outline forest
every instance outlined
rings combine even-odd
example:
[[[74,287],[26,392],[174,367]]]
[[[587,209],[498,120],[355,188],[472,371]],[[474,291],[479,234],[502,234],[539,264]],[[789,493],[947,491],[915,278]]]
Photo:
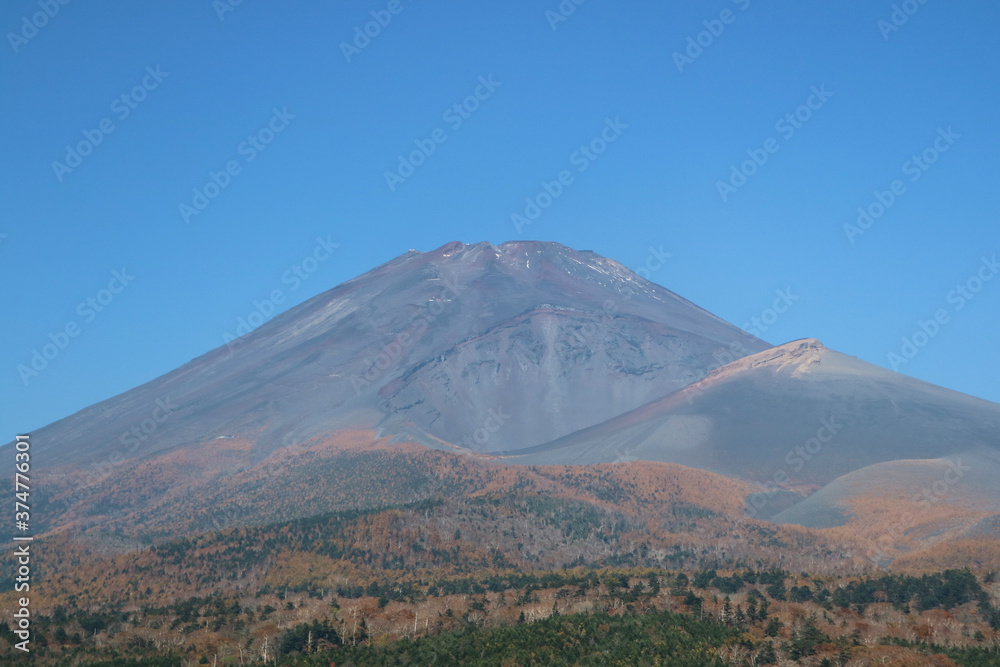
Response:
[[[709,474],[669,465],[545,466],[516,469],[475,464],[435,451],[403,475],[404,459],[376,452],[350,454],[349,462],[366,468],[367,476],[395,479],[392,494],[348,480],[335,489],[334,499],[354,498],[357,504],[326,512],[304,500],[291,517],[267,522],[259,513],[277,505],[251,484],[221,505],[218,520],[186,514],[179,504],[172,525],[124,510],[134,499],[124,486],[68,528],[35,541],[33,562],[41,586],[32,585],[34,661],[41,665],[419,664],[609,664],[620,655],[625,664],[998,665],[1000,591],[990,551],[983,545],[952,545],[946,561],[971,565],[967,568],[909,567],[901,557],[888,572],[876,566],[846,538],[796,526],[775,525],[740,516],[745,489]],[[0,621],[0,662],[14,660],[11,627]],[[431,486],[451,490],[413,497],[416,476],[436,480]],[[560,663],[551,657],[557,646],[573,652]],[[322,497],[323,468],[315,466],[320,479],[310,498]]]
[[[36,662],[53,665],[159,666],[212,664],[347,665],[461,664],[476,665],[764,665],[785,663],[823,665],[1000,665],[1000,620],[995,573],[980,578],[968,570],[949,570],[918,575],[888,574],[850,578],[773,570],[732,570],[592,569],[580,567],[549,572],[483,571],[480,575],[404,580],[387,579],[323,590],[263,587],[240,596],[193,597],[160,606],[113,603],[98,609],[82,608],[72,601],[37,619]],[[13,635],[6,623],[0,623],[2,657],[13,660]]]

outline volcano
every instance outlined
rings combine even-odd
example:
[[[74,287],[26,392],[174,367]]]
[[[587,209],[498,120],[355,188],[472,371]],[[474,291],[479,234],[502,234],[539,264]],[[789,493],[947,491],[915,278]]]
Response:
[[[116,454],[121,461],[185,447],[208,447],[219,438],[246,437],[260,459],[282,445],[350,428],[373,428],[382,433],[403,435],[435,447],[449,442],[482,453],[542,444],[621,414],[700,379],[720,364],[771,346],[618,264],[589,251],[578,252],[555,243],[525,242],[464,244],[455,242],[431,252],[412,251],[282,313],[250,333],[148,383],[37,431],[34,446],[40,465],[98,462]],[[163,414],[166,402],[170,413],[147,439],[127,436],[135,426]]]
[[[416,452],[456,453],[495,466],[574,466],[641,461],[677,464],[733,479],[745,496],[725,501],[755,518],[829,529],[859,520],[878,497],[906,500],[909,491],[950,479],[937,507],[954,506],[955,513],[937,513],[935,521],[954,521],[934,534],[991,534],[1000,517],[1000,500],[991,481],[1000,473],[1000,406],[873,366],[808,339],[773,347],[610,259],[549,242],[519,241],[499,245],[451,243],[429,252],[410,251],[278,315],[250,333],[165,375],[32,433],[33,467],[45,480],[47,528],[93,526],[127,517],[127,526],[166,529],[172,516],[200,516],[234,502],[243,522],[266,521],[284,486],[296,479],[327,511],[431,496],[459,483],[413,463]],[[361,452],[374,442],[385,467]],[[296,515],[318,511],[302,505]]]

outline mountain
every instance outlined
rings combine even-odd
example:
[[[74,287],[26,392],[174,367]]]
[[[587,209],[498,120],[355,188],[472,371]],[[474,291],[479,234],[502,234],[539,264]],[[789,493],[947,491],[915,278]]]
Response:
[[[980,452],[1000,453],[1000,405],[932,385],[867,363],[824,347],[819,341],[808,339],[788,343],[738,360],[717,369],[703,379],[627,413],[537,447],[508,452],[508,462],[531,464],[582,464],[635,459],[674,462],[762,483],[773,482],[787,486],[821,486],[847,473],[870,465],[900,459],[931,459]]]
[[[1000,406],[879,368],[806,339],[773,347],[609,259],[553,243],[518,241],[499,245],[450,243],[431,252],[411,251],[282,313],[254,331],[157,379],[32,433],[33,470],[39,479],[40,531],[68,535],[116,534],[127,551],[148,542],[237,525],[260,525],[327,512],[375,509],[434,499],[547,493],[566,502],[631,502],[628,484],[608,496],[568,485],[597,463],[658,462],[684,467],[676,478],[697,487],[712,473],[711,498],[700,498],[697,508],[737,530],[755,532],[764,520],[789,527],[788,549],[815,548],[842,560],[891,558],[951,540],[982,541],[998,537],[1000,501],[992,481],[1000,474]],[[523,466],[560,468],[559,482],[538,487]],[[661,535],[663,510],[647,502],[650,535]],[[676,508],[694,491],[672,483]],[[912,498],[926,488],[932,495],[923,501]]]
[[[244,438],[252,442],[252,460],[259,461],[283,445],[350,428],[377,428],[382,433],[398,433],[436,447],[448,443],[486,452],[540,444],[605,420],[702,378],[711,367],[734,358],[766,349],[770,346],[612,261],[588,251],[578,252],[555,243],[527,242],[466,245],[455,242],[428,253],[411,251],[277,316],[244,337],[197,358],[174,371],[35,432],[33,450],[40,466],[101,464],[114,456],[119,462],[187,447],[216,449],[221,440]]]
[[[808,339],[788,343],[738,360],[717,369],[702,380],[627,413],[537,447],[508,452],[503,461],[521,464],[591,464],[612,461],[644,460],[676,463],[759,484],[760,490],[746,497],[746,514],[756,518],[816,528],[849,527],[852,537],[865,536],[873,556],[897,549],[926,547],[945,539],[993,537],[1000,522],[1000,497],[995,480],[1000,478],[1000,405],[922,382],[825,348],[819,341]]]

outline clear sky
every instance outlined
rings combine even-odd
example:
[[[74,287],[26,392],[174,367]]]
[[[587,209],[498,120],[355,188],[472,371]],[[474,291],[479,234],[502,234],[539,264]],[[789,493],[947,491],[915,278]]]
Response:
[[[898,371],[1000,403],[1000,281],[989,261],[999,253],[1000,5],[991,0],[927,1],[760,2],[752,0],[676,3],[659,0],[519,0],[501,3],[436,3],[418,0],[343,2],[152,0],[133,3],[7,0],[0,9],[0,140],[3,357],[0,367],[0,442],[157,377],[215,347],[277,289],[283,310],[409,250],[430,250],[450,241],[552,240],[612,257],[740,327],[762,317],[758,335],[775,345],[805,336],[884,367],[899,353]],[[517,229],[512,214],[535,216]],[[526,197],[547,206],[533,212]]]

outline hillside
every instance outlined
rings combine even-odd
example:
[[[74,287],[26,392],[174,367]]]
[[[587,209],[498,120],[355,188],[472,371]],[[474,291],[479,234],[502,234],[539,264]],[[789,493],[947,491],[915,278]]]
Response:
[[[882,369],[827,348],[814,339],[793,342],[728,363],[697,382],[620,416],[537,447],[505,452],[507,462],[532,465],[554,463],[581,464],[633,459],[675,462],[760,483],[776,482],[779,486],[824,485],[845,474],[873,464],[902,459],[939,458],[977,451],[1000,453],[1000,406]]]
[[[250,460],[256,463],[281,447],[351,428],[378,428],[387,433],[400,432],[431,445],[440,440],[482,452],[541,443],[612,417],[705,376],[723,351],[727,360],[769,348],[767,344],[606,258],[553,243],[524,242],[465,244],[455,242],[425,254],[413,250],[278,315],[241,338],[208,353],[164,376],[33,432],[36,469],[101,467],[110,461],[147,459],[179,449],[214,452],[230,437],[251,441]],[[154,416],[155,427],[142,427]]]
[[[173,371],[31,434],[33,607],[42,628],[61,631],[47,660],[66,665],[103,657],[118,665],[128,656],[165,659],[226,650],[225,665],[277,657],[271,642],[300,642],[287,661],[331,658],[312,643],[302,652],[302,635],[342,645],[351,624],[349,660],[418,659],[442,648],[481,658],[499,638],[520,646],[507,662],[545,655],[548,632],[571,632],[554,613],[582,613],[573,628],[599,627],[578,662],[602,661],[636,622],[635,659],[734,664],[850,655],[915,664],[988,664],[996,630],[994,569],[1000,568],[1000,494],[1000,406],[881,369],[807,339],[772,347],[606,258],[551,243],[512,242],[501,245],[452,243],[430,252],[411,251],[273,318],[252,332]],[[656,629],[657,624],[691,622],[662,614],[679,611],[722,622],[677,655],[661,650],[680,636]],[[731,605],[759,604],[766,590],[788,632],[764,618],[735,624]],[[888,609],[860,618],[869,604],[889,601],[893,620],[875,634],[865,627],[885,621]],[[14,579],[1,576],[0,601],[15,605]],[[504,628],[538,620],[534,640]],[[900,577],[865,583],[888,568]],[[688,591],[683,572],[701,575]],[[17,569],[8,548],[5,573]],[[403,629],[422,617],[426,628]]]

